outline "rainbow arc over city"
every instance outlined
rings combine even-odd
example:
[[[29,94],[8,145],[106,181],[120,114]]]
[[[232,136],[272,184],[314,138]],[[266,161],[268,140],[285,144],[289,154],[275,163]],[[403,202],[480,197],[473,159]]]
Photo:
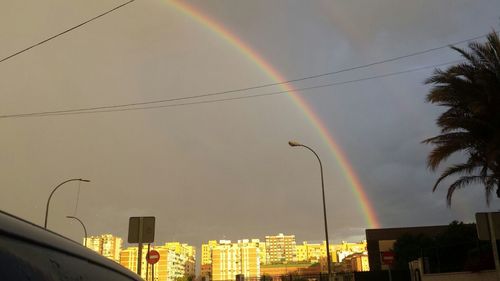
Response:
[[[378,228],[380,224],[374,209],[364,189],[362,184],[345,154],[323,122],[316,113],[308,102],[290,85],[286,84],[280,85],[294,103],[305,115],[310,122],[317,130],[329,148],[347,181],[352,192],[357,199],[359,207],[369,227],[374,228]],[[214,34],[235,48],[250,61],[274,81],[281,82],[287,80],[276,69],[249,45],[222,25],[195,7],[183,1],[176,0],[165,1],[176,10],[208,29]]]

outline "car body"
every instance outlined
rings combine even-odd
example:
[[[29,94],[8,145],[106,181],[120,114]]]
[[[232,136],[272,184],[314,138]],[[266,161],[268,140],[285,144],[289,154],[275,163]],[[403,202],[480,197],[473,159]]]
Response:
[[[110,281],[114,280],[121,281],[143,281],[139,276],[115,262],[106,258],[83,246],[65,237],[7,213],[0,211],[0,281],[22,281],[26,280],[39,281],[63,280],[68,281],[96,281],[103,280]]]

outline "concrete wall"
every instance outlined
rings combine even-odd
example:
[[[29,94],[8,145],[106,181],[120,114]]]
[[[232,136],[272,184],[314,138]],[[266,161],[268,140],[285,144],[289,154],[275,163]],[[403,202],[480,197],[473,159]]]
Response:
[[[479,272],[461,272],[439,273],[424,273],[423,264],[421,259],[409,262],[411,281],[497,281],[497,276],[495,270],[487,270]]]
[[[422,281],[496,281],[496,271],[483,271],[478,273],[466,272],[440,273],[438,274],[422,274]]]

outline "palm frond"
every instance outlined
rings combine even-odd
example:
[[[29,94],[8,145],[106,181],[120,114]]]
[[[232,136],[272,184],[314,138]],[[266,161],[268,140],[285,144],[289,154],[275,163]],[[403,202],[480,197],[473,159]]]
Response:
[[[457,164],[447,168],[440,176],[436,182],[432,190],[435,191],[440,183],[445,179],[450,176],[456,174],[470,174],[479,167],[476,163],[467,162],[462,164]]]
[[[433,191],[447,178],[458,175],[461,177],[448,187],[447,202],[451,205],[451,198],[455,190],[462,188],[473,183],[481,183],[484,187],[487,203],[489,204],[492,192],[497,188],[497,194],[500,198],[499,186],[500,182],[500,40],[498,35],[494,30],[483,43],[473,42],[469,44],[467,49],[451,47],[465,58],[465,62],[454,65],[445,69],[436,69],[433,73],[424,83],[433,85],[426,97],[426,101],[447,108],[439,117],[436,122],[441,130],[441,134],[424,140],[423,143],[433,145],[433,149],[429,154],[427,161],[428,167],[433,170],[455,153],[460,152],[469,157],[465,163],[450,166],[440,175],[433,187]]]
[[[483,183],[483,178],[480,176],[462,176],[448,187],[447,196],[446,195],[448,207],[449,206],[451,206],[451,202],[453,193],[458,189],[460,189],[468,185],[476,183]]]

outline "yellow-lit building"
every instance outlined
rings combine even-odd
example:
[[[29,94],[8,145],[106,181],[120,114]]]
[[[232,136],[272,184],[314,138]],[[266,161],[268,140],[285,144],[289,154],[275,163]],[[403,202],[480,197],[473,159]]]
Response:
[[[177,255],[170,255],[171,259],[170,258],[171,264],[181,264],[175,270],[175,274],[173,270],[170,278],[176,278],[186,276],[195,276],[196,252],[195,247],[184,243],[174,242],[168,242],[164,246],[156,247],[156,249],[164,248],[170,251],[175,253]],[[166,280],[171,280],[167,278]]]
[[[201,263],[201,265],[211,264],[212,263],[212,259],[211,255],[212,253],[212,249],[218,245],[217,241],[215,240],[211,240],[207,242],[209,243],[203,244],[202,244]]]
[[[348,256],[355,254],[365,253],[367,250],[367,242],[363,241],[356,243],[352,243],[343,241],[339,244],[330,244],[330,251],[332,263],[342,263],[344,259]],[[322,253],[320,260],[320,263],[322,272],[327,272],[326,251],[326,242],[323,242]],[[342,268],[346,268],[343,265]]]
[[[206,244],[202,244],[201,265],[201,276],[208,280],[220,281],[221,280],[236,280],[236,275],[240,274],[247,278],[254,278],[262,275],[263,270],[270,274],[283,271],[286,272],[296,266],[295,270],[303,272],[314,271],[327,272],[326,253],[326,241],[319,243],[311,243],[304,241],[301,245],[297,245],[295,239],[295,235],[286,235],[279,233],[278,235],[270,236],[266,236],[266,241],[261,243],[259,239],[241,240],[234,244],[229,240],[222,240],[218,242],[214,240],[210,240]],[[366,241],[355,243],[343,242],[339,244],[330,244],[329,249],[332,263],[339,264],[346,257],[355,254],[366,252],[367,246]],[[356,270],[365,270],[368,264],[366,264],[366,257],[355,261],[356,265]],[[278,268],[279,264],[284,265],[283,268]]]
[[[307,246],[305,245],[296,245],[296,260],[299,262],[303,262],[308,260],[307,250]],[[305,241],[304,243],[306,243]]]
[[[346,272],[353,272],[368,271],[370,270],[369,265],[368,256],[367,252],[363,252],[365,253],[358,253],[352,254],[348,256],[343,259],[341,269]]]
[[[298,262],[303,262],[318,263],[323,255],[326,256],[326,250],[325,252],[326,244],[326,243],[321,244],[317,243],[309,243],[305,240],[302,245],[296,245],[296,249],[297,253],[296,260]],[[334,246],[330,245],[331,253],[333,252],[333,247]]]
[[[336,258],[336,261],[341,262],[346,257],[353,254],[367,252],[367,244],[366,240],[356,243],[351,243],[344,241],[343,240],[341,244],[338,244],[334,245],[335,254]]]
[[[264,242],[262,242],[258,239],[252,239],[252,241],[254,241],[256,247],[259,248],[259,253],[260,263],[261,265],[269,263],[267,261],[266,247],[266,243]]]
[[[134,272],[137,272],[138,266],[137,268],[138,260],[138,247],[129,247],[125,249],[123,249],[120,253],[120,258],[119,263],[123,266]],[[141,277],[146,280],[146,271],[147,263],[146,259],[147,251],[147,247],[143,247],[142,251],[141,268]]]
[[[335,249],[336,249],[337,246],[334,244],[329,243],[329,250],[332,262],[338,262],[338,260]],[[326,241],[323,241],[322,244],[321,248],[320,263],[322,259],[327,257],[326,248]]]
[[[246,240],[238,240],[238,246],[240,250],[240,260],[241,274],[247,278],[260,278],[260,264],[261,264],[260,260],[261,254],[260,256],[259,240],[254,240],[250,241]]]
[[[268,264],[272,264],[287,263],[295,262],[297,258],[295,235],[285,235],[282,233],[277,234],[279,235],[267,236],[265,237],[266,241],[266,260]]]
[[[196,254],[195,247],[177,242],[170,242],[160,246],[154,246],[149,249],[159,251],[160,259],[155,265],[154,273],[155,281],[175,281],[182,277],[195,276],[195,258]],[[129,247],[121,252],[120,259],[120,264],[136,273],[137,267],[138,247]],[[141,277],[144,279],[151,278],[151,266],[147,269],[146,255],[147,253],[147,247],[143,247],[141,267]],[[147,272],[149,276],[145,276]]]
[[[108,258],[116,262],[120,262],[120,253],[123,243],[123,239],[119,237],[114,236],[111,234],[102,234],[104,235],[92,236],[84,238],[84,245],[86,241],[87,247],[93,250],[107,258]]]
[[[207,244],[202,244],[201,261],[201,277],[203,277],[207,280],[210,280],[212,275],[211,271],[212,267],[212,251],[218,244],[216,240],[211,240],[206,243]]]
[[[260,242],[258,239],[246,240],[238,240],[238,243],[233,243],[229,240],[222,240],[215,246],[211,249],[211,280],[217,281],[228,280],[236,280],[236,275],[242,275],[246,278],[260,278]]]

